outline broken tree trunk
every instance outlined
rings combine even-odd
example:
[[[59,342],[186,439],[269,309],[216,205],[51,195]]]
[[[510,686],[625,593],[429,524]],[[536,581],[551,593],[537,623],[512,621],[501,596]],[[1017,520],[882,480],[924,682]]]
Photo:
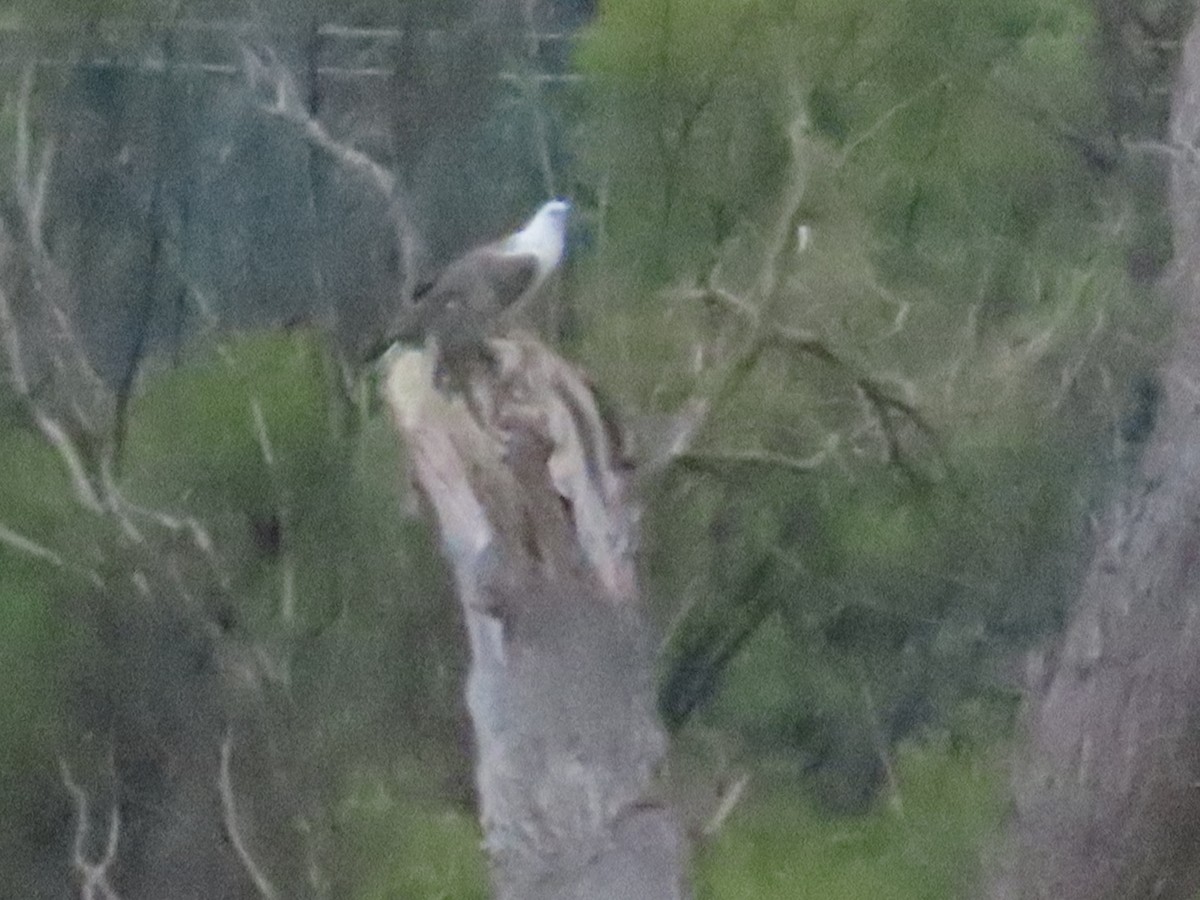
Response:
[[[496,370],[471,376],[466,386],[471,402],[435,390],[427,353],[393,350],[385,361],[384,395],[412,458],[416,480],[435,513],[461,602],[472,655],[467,694],[477,745],[476,771],[485,844],[491,863],[494,896],[500,900],[669,900],[686,897],[684,840],[672,812],[653,798],[654,779],[666,749],[665,733],[655,713],[652,645],[640,613],[634,562],[638,514],[628,493],[629,472],[587,386],[571,367],[533,340],[493,341]]]

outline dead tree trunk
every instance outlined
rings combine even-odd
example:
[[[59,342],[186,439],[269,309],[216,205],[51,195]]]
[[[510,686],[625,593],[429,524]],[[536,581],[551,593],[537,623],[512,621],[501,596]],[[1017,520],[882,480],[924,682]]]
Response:
[[[1028,747],[1015,775],[1016,802],[1009,840],[988,891],[988,897],[1100,900],[1107,898],[1192,898],[1200,886],[1200,155],[1200,23],[1197,19],[1186,39],[1172,103],[1170,143],[1158,148],[1171,159],[1170,199],[1176,257],[1167,287],[1176,303],[1175,343],[1162,373],[1164,393],[1158,423],[1135,476],[1109,511],[1095,538],[1096,545],[1073,616],[1058,652],[1034,684],[1027,721]]]
[[[413,460],[416,479],[435,512],[463,610],[473,659],[467,694],[477,742],[477,781],[495,896],[501,900],[655,900],[687,897],[683,874],[685,849],[674,815],[651,795],[667,740],[655,713],[651,646],[639,611],[634,559],[638,515],[628,495],[628,472],[588,389],[571,368],[536,342],[495,341],[499,372],[470,380],[471,402],[447,398],[433,388],[426,354],[392,351],[383,391]]]

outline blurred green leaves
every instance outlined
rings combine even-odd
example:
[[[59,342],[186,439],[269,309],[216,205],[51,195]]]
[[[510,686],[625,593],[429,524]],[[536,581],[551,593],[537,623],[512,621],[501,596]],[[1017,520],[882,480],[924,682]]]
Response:
[[[61,720],[64,680],[62,667],[53,662],[64,659],[74,649],[44,573],[37,563],[22,559],[8,548],[0,548],[0,662],[0,688],[6,699],[0,710],[0,785],[38,758],[40,749],[58,736]]]
[[[4,477],[0,477],[0,691],[7,699],[0,707],[0,782],[40,755],[43,747],[59,735],[73,655],[86,649],[70,613],[71,595],[88,589],[99,559],[95,540],[72,495],[68,473],[62,459],[31,429],[0,426],[0,456]]]
[[[157,804],[170,807],[169,778],[154,767],[214,749],[225,728],[261,729],[286,748],[285,775],[320,787],[282,798],[294,815],[316,822],[338,802],[337,786],[406,754],[440,762],[420,769],[423,782],[396,795],[394,813],[405,821],[393,838],[421,839],[407,824],[413,792],[444,800],[447,786],[462,783],[470,764],[465,755],[444,753],[460,740],[463,649],[454,606],[432,537],[423,522],[403,511],[411,502],[397,440],[384,415],[368,416],[341,393],[341,376],[321,336],[300,330],[283,333],[250,333],[198,348],[180,366],[150,374],[131,405],[125,451],[105,512],[85,511],[71,495],[63,461],[35,435],[13,425],[0,432],[7,473],[0,486],[0,681],[6,699],[0,720],[0,802],[25,811],[0,831],[0,847],[24,860],[27,831],[58,810],[57,804],[33,801],[58,756],[75,765],[75,745],[87,734],[96,751],[94,779],[115,777],[159,785]],[[391,876],[374,862],[342,882],[347,891],[380,891]],[[433,813],[416,821],[440,851],[463,835],[438,830],[445,817]],[[343,851],[356,859],[368,839],[357,829]],[[479,857],[472,846],[462,883],[476,880]],[[445,872],[440,868],[421,883],[430,897]],[[412,847],[414,865],[431,848]]]
[[[903,900],[930,900],[962,896],[974,878],[978,848],[995,830],[1002,814],[999,768],[985,754],[951,752],[936,744],[931,747],[904,746],[897,755],[889,806],[860,819],[828,819],[804,797],[804,782],[786,760],[767,766],[750,783],[748,800],[735,810],[722,834],[698,855],[698,897],[708,900],[751,896],[759,898],[858,898],[866,896]]]
[[[1059,624],[1069,601],[1090,511],[1120,478],[1118,433],[1136,387],[1152,372],[1169,320],[1136,261],[1166,259],[1155,184],[1113,138],[1093,8],[1081,0],[713,2],[609,0],[581,43],[576,64],[597,83],[575,138],[599,206],[601,241],[582,289],[588,325],[579,348],[609,392],[642,411],[676,410],[689,398],[715,399],[688,459],[650,495],[648,578],[667,633],[661,706],[674,726],[707,705],[718,721],[810,754],[876,727],[888,742],[947,718],[964,699],[1007,690],[1012,658]],[[754,695],[767,684],[792,684],[790,707],[764,716]],[[776,628],[788,652],[771,655],[754,635],[759,628]],[[857,699],[863,687],[875,698],[877,725]],[[743,671],[722,696],[723,672]],[[832,677],[843,689],[811,690]]]
[[[129,451],[123,467],[133,491],[201,507],[222,508],[232,503],[251,509],[276,503],[273,491],[300,484],[319,488],[327,479],[343,474],[341,438],[322,343],[312,332],[238,337],[182,368],[167,372],[150,382],[144,394],[137,399],[130,428]]]
[[[339,834],[347,846],[347,857],[361,874],[360,883],[352,895],[357,900],[389,900],[403,897],[418,900],[480,900],[487,897],[485,860],[478,847],[482,838],[478,824],[468,812],[415,802],[400,786],[413,760],[399,765],[400,777],[389,777],[365,770],[352,776],[336,814]],[[417,765],[411,771],[419,783],[428,777]]]

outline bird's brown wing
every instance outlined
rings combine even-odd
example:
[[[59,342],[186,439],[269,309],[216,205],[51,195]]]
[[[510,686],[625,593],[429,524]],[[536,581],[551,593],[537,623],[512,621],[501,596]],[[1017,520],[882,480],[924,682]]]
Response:
[[[535,283],[538,275],[538,265],[536,257],[530,254],[510,255],[492,253],[479,255],[479,272],[487,281],[491,287],[496,307],[495,312],[498,313],[518,302]]]
[[[490,245],[471,252],[451,263],[428,289],[415,296],[413,308],[382,345],[382,350],[397,340],[414,341],[434,336],[445,352],[481,344],[492,331],[500,314],[507,308],[518,301],[535,282],[538,274],[536,258],[531,255],[505,255]]]
[[[443,346],[458,346],[482,342],[494,328],[500,314],[519,299],[533,283],[538,272],[535,257],[503,255],[483,248],[463,257],[449,267],[421,302],[427,309],[425,334],[434,334]]]

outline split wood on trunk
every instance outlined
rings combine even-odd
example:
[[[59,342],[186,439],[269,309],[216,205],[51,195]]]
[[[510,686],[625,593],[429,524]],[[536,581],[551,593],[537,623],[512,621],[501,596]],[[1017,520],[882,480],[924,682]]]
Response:
[[[476,775],[494,896],[500,900],[679,900],[689,896],[684,877],[686,850],[676,816],[653,795],[656,776],[666,750],[666,736],[655,710],[652,645],[640,611],[635,568],[638,516],[629,491],[631,471],[623,459],[615,431],[602,417],[590,390],[575,369],[533,339],[504,339],[489,344],[496,366],[480,370],[465,387],[468,398],[438,391],[428,353],[395,349],[384,359],[383,394],[412,459],[417,484],[434,511],[463,610],[473,659],[466,692],[477,743]]]

